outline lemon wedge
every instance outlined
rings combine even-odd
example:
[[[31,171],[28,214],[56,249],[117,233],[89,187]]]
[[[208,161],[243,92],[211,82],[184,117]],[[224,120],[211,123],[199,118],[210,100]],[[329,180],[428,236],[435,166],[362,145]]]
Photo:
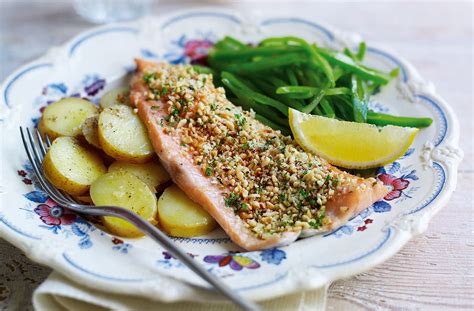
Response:
[[[289,118],[290,126],[296,141],[301,146],[307,151],[314,153],[323,158],[334,165],[346,168],[363,169],[377,167],[392,162],[404,154],[413,141],[418,131],[418,128],[401,127],[389,125],[381,128],[371,124],[340,121],[335,119],[307,114],[301,112],[290,108],[289,111]]]

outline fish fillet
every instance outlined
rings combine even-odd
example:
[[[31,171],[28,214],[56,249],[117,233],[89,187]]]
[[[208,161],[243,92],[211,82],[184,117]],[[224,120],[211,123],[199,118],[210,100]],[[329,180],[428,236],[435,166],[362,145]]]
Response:
[[[246,250],[259,250],[288,244],[300,237],[336,229],[389,192],[387,188],[373,178],[364,179],[339,170],[315,155],[306,152],[291,139],[255,120],[251,112],[244,111],[227,100],[223,89],[213,87],[212,76],[198,73],[188,66],[149,62],[137,59],[138,70],[132,79],[130,97],[147,129],[155,150],[163,165],[177,185],[194,201],[201,205],[212,216],[235,243]]]

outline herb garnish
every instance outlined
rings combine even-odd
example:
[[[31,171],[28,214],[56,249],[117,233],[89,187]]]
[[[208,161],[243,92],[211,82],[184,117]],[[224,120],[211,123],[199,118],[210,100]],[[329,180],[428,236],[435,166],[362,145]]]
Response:
[[[143,77],[144,83],[145,81],[148,85],[154,77],[154,75],[152,74],[147,74],[149,75],[144,75]]]
[[[322,208],[319,212],[319,213],[318,217],[313,220],[310,221],[309,224],[313,229],[319,229],[322,225],[323,221],[325,217],[325,208]]]
[[[232,207],[234,210],[235,211],[239,210],[241,207],[241,203],[240,205],[241,198],[238,194],[234,193],[230,193],[227,199],[225,199],[225,205],[229,207]]]

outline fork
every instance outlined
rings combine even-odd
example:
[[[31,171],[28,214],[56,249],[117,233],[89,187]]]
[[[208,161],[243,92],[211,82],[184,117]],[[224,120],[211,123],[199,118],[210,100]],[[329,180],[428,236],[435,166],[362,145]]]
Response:
[[[203,279],[213,286],[219,292],[244,310],[260,310],[258,305],[244,298],[232,290],[219,279],[206,270],[203,266],[199,264],[180,248],[174,244],[172,240],[154,226],[137,214],[127,209],[115,206],[92,206],[79,204],[69,195],[55,188],[45,177],[41,168],[41,164],[46,153],[51,144],[50,138],[46,135],[44,141],[38,130],[35,130],[36,141],[28,127],[25,134],[24,128],[20,127],[20,131],[25,150],[34,171],[43,190],[57,203],[63,207],[78,213],[86,215],[101,216],[115,216],[130,222],[173,255]]]

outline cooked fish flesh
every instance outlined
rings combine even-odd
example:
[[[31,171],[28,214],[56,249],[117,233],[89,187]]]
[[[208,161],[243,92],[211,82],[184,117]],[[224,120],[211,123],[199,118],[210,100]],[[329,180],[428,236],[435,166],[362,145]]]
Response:
[[[206,209],[235,243],[247,250],[257,250],[288,244],[300,237],[336,229],[376,201],[382,198],[388,191],[382,183],[373,178],[361,178],[335,168],[322,158],[305,151],[291,138],[262,124],[254,118],[253,112],[244,111],[227,100],[223,89],[214,87],[211,75],[197,73],[191,66],[157,63],[137,60],[138,69],[131,82],[131,102],[137,107],[139,116],[145,123],[156,153],[176,184],[193,200]]]

